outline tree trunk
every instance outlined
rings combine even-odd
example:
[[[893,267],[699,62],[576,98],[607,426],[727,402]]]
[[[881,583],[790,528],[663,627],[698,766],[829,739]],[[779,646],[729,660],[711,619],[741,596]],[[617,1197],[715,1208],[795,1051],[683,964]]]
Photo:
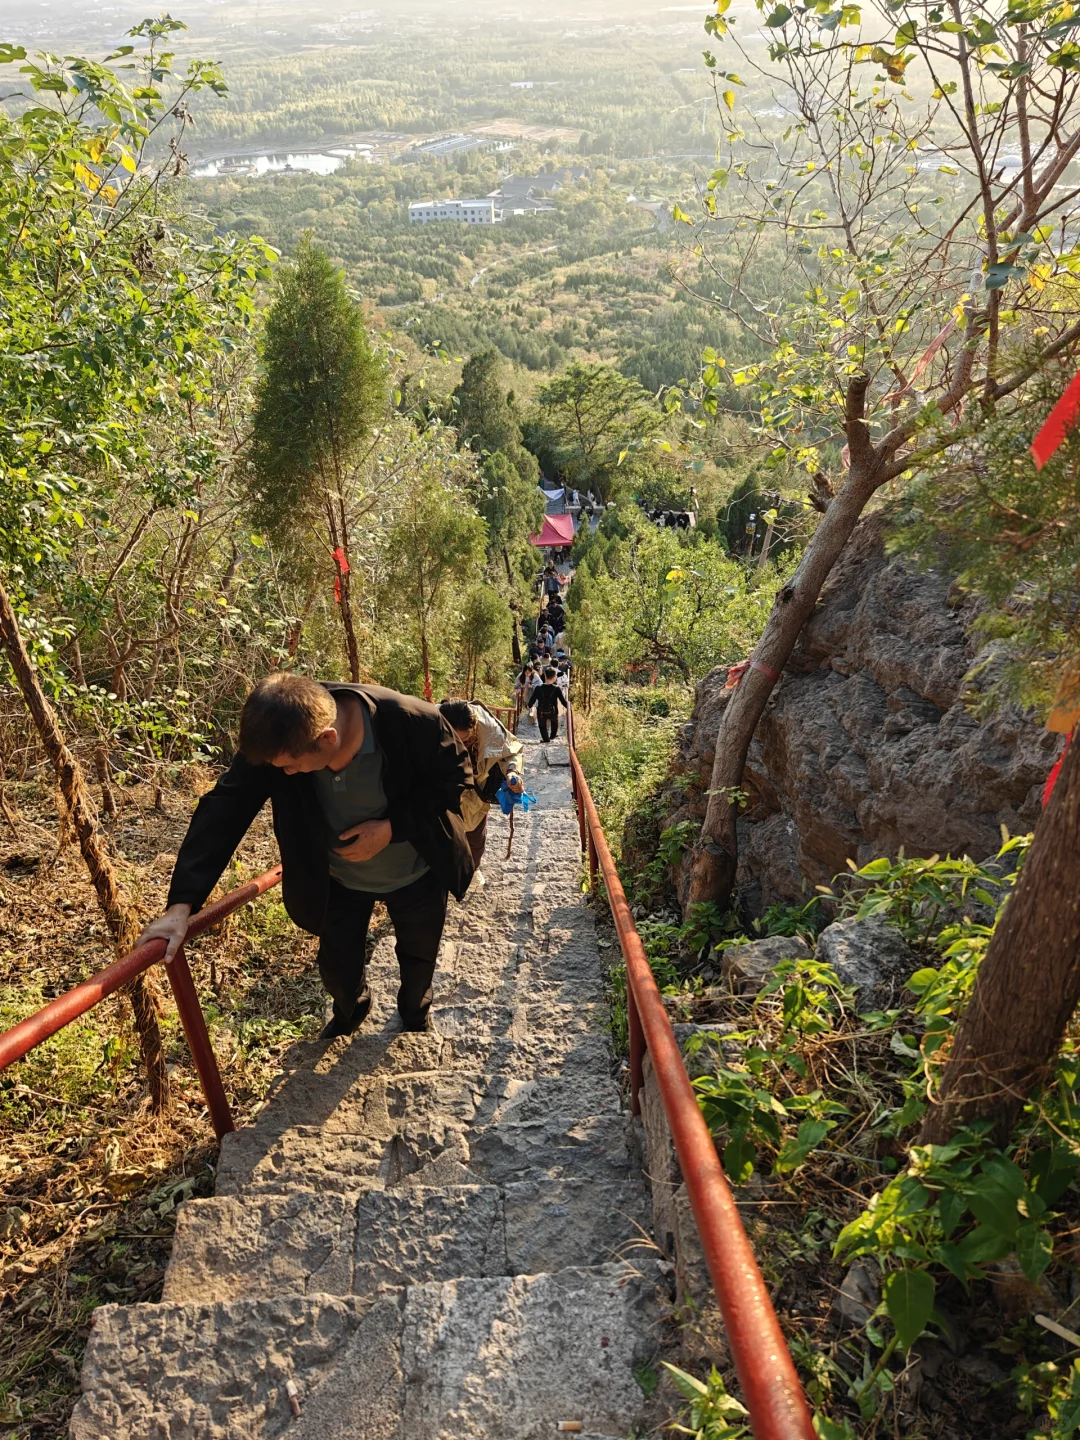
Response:
[[[858,471],[854,469],[829,505],[793,576],[779,592],[750,664],[724,713],[717,736],[705,820],[691,863],[685,904],[712,902],[726,906],[734,885],[738,859],[736,827],[740,789],[749,747],[763,710],[808,618],[814,611],[821,589],[878,484],[874,465]]]
[[[56,772],[57,780],[118,956],[132,949],[140,928],[137,915],[122,890],[97,823],[97,819],[79,763],[65,742],[56,714],[43,691],[27,651],[5,587],[0,582],[0,638],[44,748]],[[149,975],[143,973],[127,987],[132,1002],[138,1038],[149,1081],[153,1109],[158,1114],[169,1106],[169,1085],[155,1003],[156,989]]]
[[[421,642],[424,683],[424,698],[430,703],[433,698],[433,691],[430,673],[428,644],[426,630],[421,627]]]
[[[110,781],[110,765],[106,745],[102,743],[96,746],[94,750],[94,761],[102,797],[102,812],[113,817],[117,812],[117,807]]]
[[[522,662],[522,654],[520,642],[520,621],[519,608],[514,596],[514,585],[512,569],[507,549],[503,545],[502,554],[508,583],[509,603],[512,616],[512,656],[514,665],[520,669]]]
[[[355,631],[351,602],[351,574],[347,571],[338,575],[340,590],[340,611],[345,640],[351,683],[359,683],[361,678],[359,649]]]
[[[79,639],[76,634],[71,643],[72,665],[76,684],[82,689],[87,689],[87,684]]]
[[[1080,743],[1070,745],[1050,800],[1037,825],[1032,845],[982,962],[972,996],[957,1025],[941,1083],[939,1101],[926,1113],[918,1144],[945,1143],[958,1128],[978,1119],[992,1119],[996,1144],[1005,1145],[1024,1100],[1045,1076],[1080,1000]]]

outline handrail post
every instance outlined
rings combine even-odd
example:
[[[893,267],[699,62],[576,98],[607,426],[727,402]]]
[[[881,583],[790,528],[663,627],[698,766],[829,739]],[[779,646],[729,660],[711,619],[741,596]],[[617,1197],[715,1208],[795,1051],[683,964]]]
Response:
[[[183,946],[165,967],[194,1063],[198,1072],[213,1127],[218,1140],[236,1129],[223,1085],[218,1065],[210,1041],[203,1014]]]
[[[596,887],[596,881],[598,870],[598,856],[594,838],[590,828],[588,839],[588,849],[590,884],[590,891],[595,891]]]
[[[643,1065],[646,1047],[644,1033],[635,995],[629,976],[626,977],[626,989],[628,1020],[628,1039],[631,1088],[631,1112],[635,1117],[641,1114],[641,1102],[640,1097],[644,1082]]]

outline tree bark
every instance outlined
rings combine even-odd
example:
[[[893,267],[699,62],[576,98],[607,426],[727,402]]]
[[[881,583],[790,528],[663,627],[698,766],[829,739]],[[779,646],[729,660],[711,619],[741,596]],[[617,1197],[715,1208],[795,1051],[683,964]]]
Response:
[[[361,678],[359,649],[355,631],[351,602],[351,573],[339,573],[340,594],[341,598],[339,606],[344,633],[351,683],[359,683]]]
[[[512,657],[514,665],[520,668],[522,661],[522,653],[519,636],[520,628],[520,621],[519,608],[514,595],[514,583],[512,569],[507,549],[503,545],[502,553],[508,585],[509,603],[512,616]]]
[[[421,646],[422,654],[424,699],[431,703],[433,697],[433,690],[430,672],[428,643],[426,629],[421,628]]]
[[[852,470],[825,512],[792,578],[778,593],[764,631],[754,651],[751,662],[726,709],[718,731],[705,817],[700,838],[691,857],[686,904],[713,902],[726,906],[734,884],[738,858],[736,831],[738,799],[750,743],[767,702],[808,618],[813,612],[821,590],[867,504],[880,483],[877,465],[871,461]]]
[[[23,639],[6,588],[0,582],[0,638],[42,744],[54,768],[58,783],[118,956],[132,949],[140,929],[137,914],[124,894],[103,839],[80,765],[65,741],[57,717],[40,684]],[[153,1108],[156,1114],[168,1108],[169,1084],[157,1015],[156,989],[149,975],[143,973],[128,985],[140,1047],[147,1072]]]
[[[1038,822],[1032,844],[981,965],[972,996],[957,1025],[941,1083],[939,1100],[926,1113],[918,1144],[945,1143],[957,1129],[979,1119],[992,1119],[996,1144],[1005,1145],[1025,1099],[1045,1077],[1080,1000],[1080,743],[1071,744],[1049,803]]]
[[[102,743],[94,747],[94,761],[102,797],[102,812],[113,817],[117,812],[117,807],[110,781],[110,765],[106,746]]]

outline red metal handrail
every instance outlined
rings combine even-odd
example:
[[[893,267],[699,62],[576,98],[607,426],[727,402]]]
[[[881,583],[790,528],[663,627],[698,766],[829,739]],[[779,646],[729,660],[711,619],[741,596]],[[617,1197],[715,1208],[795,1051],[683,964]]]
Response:
[[[491,707],[491,712],[504,726],[511,733],[516,733],[518,723],[522,710],[521,695],[517,695],[512,705]]]
[[[600,868],[626,967],[632,1101],[633,1113],[639,1113],[644,1051],[648,1049],[668,1123],[754,1433],[761,1440],[816,1440],[811,1416],[785,1340],[707,1126],[700,1110],[676,1039],[634,922],[594,803],[574,747],[573,713],[567,710],[567,736],[583,852],[588,851],[592,884]]]
[[[155,939],[137,947],[0,1035],[0,1071],[7,1067],[140,974],[164,959],[166,941]],[[235,1128],[186,957],[182,947],[166,970],[214,1127],[218,1139]],[[191,918],[185,936],[185,944],[280,882],[280,864],[210,905]]]

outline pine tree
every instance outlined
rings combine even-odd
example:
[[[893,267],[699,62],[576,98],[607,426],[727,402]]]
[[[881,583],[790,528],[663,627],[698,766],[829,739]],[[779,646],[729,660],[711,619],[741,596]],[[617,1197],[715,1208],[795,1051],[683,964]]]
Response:
[[[266,531],[272,543],[302,568],[308,562],[304,542],[313,536],[334,567],[334,591],[340,612],[351,681],[360,680],[360,659],[352,606],[351,534],[355,525],[375,501],[364,496],[358,479],[387,403],[386,367],[373,349],[360,308],[347,293],[343,275],[308,235],[301,240],[295,263],[283,272],[275,299],[267,314],[262,373],[254,407],[249,488],[254,522]]]

